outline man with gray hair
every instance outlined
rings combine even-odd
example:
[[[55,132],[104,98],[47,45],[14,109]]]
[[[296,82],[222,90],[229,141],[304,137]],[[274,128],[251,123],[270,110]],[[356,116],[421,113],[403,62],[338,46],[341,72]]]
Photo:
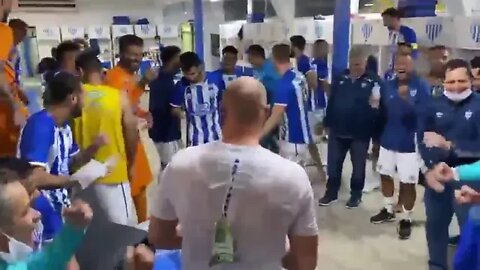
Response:
[[[370,141],[378,132],[379,106],[381,82],[379,77],[375,74],[369,74],[366,69],[368,53],[361,47],[353,46],[349,55],[349,68],[341,75],[333,80],[331,88],[331,94],[328,102],[324,124],[329,133],[327,170],[328,178],[326,194],[318,203],[322,206],[327,206],[338,200],[338,192],[340,188],[343,165],[347,152],[350,152],[353,170],[351,181],[351,195],[346,205],[347,208],[357,208],[361,202],[365,179],[366,163]]]

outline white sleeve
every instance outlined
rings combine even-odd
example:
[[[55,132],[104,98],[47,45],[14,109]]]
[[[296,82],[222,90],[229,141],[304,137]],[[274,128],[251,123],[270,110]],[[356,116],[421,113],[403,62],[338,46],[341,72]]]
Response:
[[[153,217],[164,220],[175,220],[178,218],[172,201],[171,196],[174,191],[172,186],[175,182],[172,170],[168,165],[163,172],[160,179],[160,183],[155,187],[155,191],[152,197],[152,204],[150,208],[150,213]]]
[[[316,206],[313,191],[307,176],[305,172],[301,175],[307,179],[300,182],[305,183],[309,186],[305,188],[303,194],[299,199],[299,206],[298,212],[290,228],[289,233],[290,235],[299,236],[313,236],[318,235],[318,228],[316,216]],[[303,180],[302,178],[298,180]]]

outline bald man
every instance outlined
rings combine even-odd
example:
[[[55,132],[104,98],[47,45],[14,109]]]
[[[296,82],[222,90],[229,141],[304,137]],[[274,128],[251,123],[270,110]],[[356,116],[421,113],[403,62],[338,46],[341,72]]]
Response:
[[[431,91],[427,82],[415,73],[412,57],[408,54],[397,54],[395,66],[396,77],[386,82],[384,90],[381,94],[381,111],[385,120],[380,138],[380,146],[377,170],[381,176],[381,186],[384,199],[384,206],[379,213],[371,218],[371,222],[375,224],[390,222],[395,219],[394,206],[395,201],[394,197],[395,189],[393,177],[398,175],[400,179],[400,189],[398,201],[402,215],[397,229],[400,239],[407,239],[411,236],[412,223],[411,216],[416,198],[416,185],[419,179],[419,173],[421,165],[416,143],[417,123],[417,115],[426,105],[430,100]]]
[[[282,257],[286,254],[285,237],[288,235],[290,241],[289,262],[299,269],[315,269],[317,257],[318,231],[315,214],[315,204],[311,185],[304,169],[295,163],[283,158],[260,146],[259,141],[263,133],[263,126],[269,114],[265,89],[261,83],[251,78],[241,77],[229,86],[223,97],[224,124],[222,128],[223,140],[189,148],[179,152],[168,165],[164,171],[157,195],[153,200],[149,233],[150,242],[158,249],[183,249],[183,270],[210,270],[209,263],[225,263],[222,269],[282,269]],[[214,246],[212,239],[218,241],[227,239],[231,236],[232,241],[221,243],[232,249],[223,252],[221,261],[211,260]],[[181,232],[177,234],[176,227],[180,223],[182,227]],[[230,244],[235,241],[235,251]]]

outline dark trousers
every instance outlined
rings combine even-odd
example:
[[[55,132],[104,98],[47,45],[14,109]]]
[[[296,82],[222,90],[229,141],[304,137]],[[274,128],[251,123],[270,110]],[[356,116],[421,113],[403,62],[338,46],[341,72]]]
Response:
[[[327,191],[327,195],[337,199],[341,183],[344,162],[347,152],[350,152],[352,165],[351,188],[351,195],[361,198],[365,182],[366,162],[368,154],[369,141],[360,140],[330,136],[328,142],[328,161],[327,170],[328,174]]]
[[[261,139],[260,144],[263,147],[277,154],[279,153],[279,147],[277,141],[279,130],[280,129],[276,128],[269,134],[263,138]]]
[[[449,226],[454,213],[456,214],[461,229],[468,215],[469,205],[459,205],[455,202],[454,189],[453,185],[446,185],[444,192],[439,193],[427,187],[425,190],[424,200],[425,204],[427,221],[426,222],[426,235],[429,254],[429,270],[448,270],[448,253],[449,231]]]

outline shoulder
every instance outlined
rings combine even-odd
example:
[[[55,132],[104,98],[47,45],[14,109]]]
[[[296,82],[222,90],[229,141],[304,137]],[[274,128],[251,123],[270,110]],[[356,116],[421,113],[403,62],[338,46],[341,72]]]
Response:
[[[272,172],[272,179],[275,179],[275,184],[279,187],[283,187],[284,191],[290,193],[297,193],[296,197],[300,197],[300,195],[306,192],[311,189],[311,184],[308,176],[304,168],[296,163],[281,157],[270,152],[270,153],[264,155],[270,155],[269,160],[271,161],[272,167],[267,169],[270,172]]]
[[[169,164],[170,171],[180,173],[184,172],[186,173],[190,172],[199,162],[205,154],[209,152],[210,144],[200,145],[196,146],[188,147],[177,152]]]

